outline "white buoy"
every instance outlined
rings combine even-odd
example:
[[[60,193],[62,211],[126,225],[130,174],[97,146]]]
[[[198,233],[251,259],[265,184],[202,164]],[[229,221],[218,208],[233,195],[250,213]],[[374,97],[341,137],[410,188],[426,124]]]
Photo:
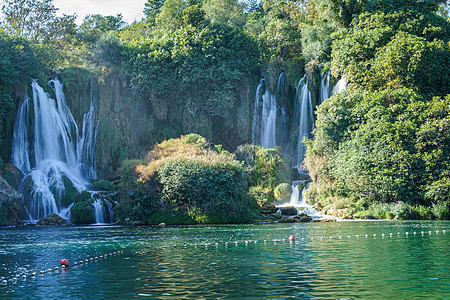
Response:
[[[2,280],[3,285],[4,284],[7,284],[7,280]]]
[[[444,235],[446,232],[446,230],[443,230]]]
[[[59,270],[59,267],[55,267],[54,270]]]
[[[40,274],[44,274],[46,272],[42,270],[41,269]]]
[[[300,240],[304,241],[306,239],[303,238]]]
[[[373,234],[374,239],[376,236],[376,234]]]
[[[424,235],[424,231],[421,231],[421,235]]]
[[[34,272],[30,274],[32,275],[30,276],[36,276],[36,273]]]
[[[331,237],[330,235],[330,240],[333,239],[332,235]]]
[[[51,272],[53,270],[49,268],[47,271],[47,272]]]
[[[26,279],[27,277],[24,273],[22,276],[23,279]]]
[[[369,235],[365,234],[365,238],[368,238],[368,236]]]
[[[325,238],[321,237],[321,241],[322,240]]]
[[[416,232],[413,232],[414,235],[416,235]]]
[[[93,258],[90,258],[89,261],[93,261]]]
[[[433,232],[429,231],[429,235],[433,234],[431,233]]]
[[[311,238],[312,241],[314,241],[314,238]]]
[[[342,236],[339,236],[339,239],[342,239]]]
[[[436,234],[440,233],[438,232],[440,231],[436,231]]]
[[[383,232],[382,235],[383,239],[385,236],[385,234]]]
[[[356,235],[356,238],[359,238],[359,235]]]
[[[75,262],[74,261],[74,265],[77,265],[79,263]]]

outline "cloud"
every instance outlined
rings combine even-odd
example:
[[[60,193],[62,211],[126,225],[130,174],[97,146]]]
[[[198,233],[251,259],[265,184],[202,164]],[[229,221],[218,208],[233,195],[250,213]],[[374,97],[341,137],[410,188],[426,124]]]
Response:
[[[76,24],[81,24],[84,17],[89,14],[100,14],[104,16],[122,14],[124,21],[130,24],[134,21],[140,21],[143,17],[143,11],[146,0],[128,0],[126,1],[120,0],[54,0],[55,7],[58,8],[57,15],[77,13],[77,17]]]

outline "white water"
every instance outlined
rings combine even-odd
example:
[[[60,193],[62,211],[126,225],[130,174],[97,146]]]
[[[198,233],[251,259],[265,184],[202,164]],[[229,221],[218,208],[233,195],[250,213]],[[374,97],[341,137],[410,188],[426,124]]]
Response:
[[[305,192],[308,190],[310,183],[306,183],[300,193],[299,188],[299,183],[305,183],[305,181],[294,181],[292,184],[292,191],[289,202],[277,207],[296,207],[299,213],[304,213],[309,216],[314,220],[321,219],[334,219],[338,220],[338,218],[334,216],[327,215],[323,215],[307,202],[305,195]]]
[[[80,136],[78,127],[67,105],[63,90],[63,85],[57,78],[50,82],[54,85],[56,100],[52,99],[35,80],[32,84],[33,95],[32,104],[28,97],[20,103],[18,113],[16,118],[13,139],[12,163],[25,174],[22,184],[22,189],[32,179],[32,186],[29,203],[25,204],[31,220],[37,220],[54,213],[67,216],[67,207],[63,207],[61,201],[65,191],[65,182],[70,181],[73,186],[80,192],[88,188],[88,178],[95,178],[95,154],[97,130],[95,123],[95,110],[91,98],[91,107],[88,113],[84,116],[82,132]],[[30,104],[34,112],[33,116],[29,116]]]
[[[296,167],[300,173],[301,171],[300,166],[304,158],[306,152],[306,148],[303,142],[302,142],[304,138],[310,138],[311,133],[314,127],[314,121],[313,108],[311,100],[311,94],[308,88],[308,79],[306,73],[303,78],[299,82],[297,88],[295,99],[295,104],[294,121],[298,124],[294,124],[294,128],[296,127],[297,144],[295,156],[293,158],[294,167]]]
[[[96,199],[93,203],[94,210],[95,214],[95,222],[98,224],[104,224],[105,222],[105,209],[102,200],[98,199]]]
[[[284,73],[281,73],[277,82],[277,89],[276,94],[272,94],[267,87],[266,79],[261,79],[256,90],[255,102],[253,114],[252,129],[252,143],[255,145],[260,145],[264,147],[271,148],[279,146],[285,148],[288,141],[288,125],[286,110],[286,77]]]
[[[332,95],[339,93],[347,89],[347,79],[346,81],[345,77],[342,77],[336,84],[333,88],[332,91]]]
[[[319,103],[317,104],[321,104],[322,103],[331,96],[331,74],[328,70],[324,75],[321,80],[320,92]]]

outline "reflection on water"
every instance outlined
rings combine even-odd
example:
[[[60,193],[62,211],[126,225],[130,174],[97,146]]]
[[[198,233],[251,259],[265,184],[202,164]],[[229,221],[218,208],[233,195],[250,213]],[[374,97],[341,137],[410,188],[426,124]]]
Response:
[[[367,299],[408,298],[448,298],[450,282],[449,269],[449,221],[435,222],[355,222],[209,226],[170,227],[163,228],[143,227],[41,227],[0,229],[0,281],[7,280],[7,284],[0,284],[0,298],[11,299],[62,298],[171,298],[278,298],[363,298]],[[124,254],[112,256],[104,259],[32,277],[28,274],[57,266],[60,258],[67,258],[70,262],[123,249]],[[290,243],[287,239],[290,234],[296,235],[296,242]],[[16,284],[11,281],[12,277],[18,277]],[[26,273],[26,280],[20,277]]]

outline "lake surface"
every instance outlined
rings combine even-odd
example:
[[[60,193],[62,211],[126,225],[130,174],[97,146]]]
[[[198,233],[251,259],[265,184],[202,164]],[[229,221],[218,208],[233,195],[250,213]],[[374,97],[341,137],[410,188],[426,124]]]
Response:
[[[450,299],[450,221],[388,222],[353,222],[212,226],[152,227],[89,226],[85,227],[44,227],[0,228],[0,281],[8,281],[0,285],[0,299],[36,299],[43,298],[80,299],[128,299],[132,298],[169,299],[328,299]],[[68,269],[39,274],[39,271],[57,267],[61,258],[67,258],[73,265]],[[124,252],[75,266],[72,262],[115,252]],[[293,244],[288,239],[291,234],[297,238]],[[37,276],[31,276],[31,272],[37,272]]]

